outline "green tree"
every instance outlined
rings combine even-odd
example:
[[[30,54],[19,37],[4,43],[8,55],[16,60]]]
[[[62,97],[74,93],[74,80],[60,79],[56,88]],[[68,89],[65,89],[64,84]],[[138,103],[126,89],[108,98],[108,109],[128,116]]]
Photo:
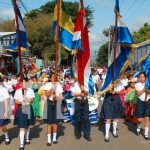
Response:
[[[133,35],[134,41],[136,44],[139,43],[143,42],[149,39],[150,39],[150,25],[147,23],[145,23],[143,27],[141,27],[139,31],[134,32]]]
[[[104,44],[100,47],[97,58],[96,60],[97,64],[107,66],[108,64],[108,42]]]
[[[55,43],[54,38],[52,34],[53,14],[56,2],[55,4],[54,0],[49,2],[44,5],[42,5],[39,9],[35,9],[25,15],[24,20],[27,32],[28,40],[31,46],[31,50],[32,54],[39,57],[40,58],[52,60],[54,59],[55,51]],[[65,6],[66,6],[72,18],[73,22],[75,22],[79,6],[79,3],[75,2],[65,2]],[[15,29],[14,20],[10,20],[6,21],[0,21],[0,31],[7,31],[5,32],[15,31]],[[93,9],[89,6],[88,6],[84,9],[86,9],[87,17],[88,21],[91,22],[92,22],[93,16]],[[65,52],[62,52],[63,62],[66,58],[67,60],[68,52],[63,49],[61,50]],[[89,25],[91,26],[93,24],[92,23]]]

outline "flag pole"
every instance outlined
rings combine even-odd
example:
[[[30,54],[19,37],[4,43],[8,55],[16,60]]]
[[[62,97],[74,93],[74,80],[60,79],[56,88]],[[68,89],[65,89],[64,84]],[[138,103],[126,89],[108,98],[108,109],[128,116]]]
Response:
[[[84,88],[84,68],[83,63],[84,59],[83,56],[83,52],[81,52],[82,60],[81,58],[81,63],[82,77],[82,84],[81,84]],[[83,27],[84,29],[83,24],[83,14],[81,14],[81,46],[83,49]],[[84,5],[84,4],[83,0],[80,0],[80,6],[81,8],[79,9],[83,10],[80,12],[83,13]],[[84,97],[82,97],[82,104],[84,101]]]
[[[22,60],[21,51],[20,40],[20,36],[19,23],[17,12],[17,0],[14,0],[14,8],[16,21],[17,31],[16,35],[18,32],[18,40],[17,38],[18,44],[18,53],[19,57],[20,69],[20,82],[24,81],[23,80],[23,76],[22,67]]]
[[[112,77],[112,85],[113,83],[112,87],[114,92],[114,83],[115,77],[116,63],[116,58],[117,44],[117,36],[118,32],[117,29],[118,21],[118,17],[119,13],[118,15],[117,10],[115,10],[115,30],[114,43],[114,58],[113,56],[114,59],[113,64]],[[112,99],[114,99],[114,95],[113,94]]]
[[[55,56],[55,69],[54,70],[55,82],[57,82],[57,72],[58,58],[59,44],[59,31],[60,17],[60,6],[61,0],[57,0],[57,19],[56,34],[56,41]],[[55,104],[55,99],[53,99],[53,104]]]

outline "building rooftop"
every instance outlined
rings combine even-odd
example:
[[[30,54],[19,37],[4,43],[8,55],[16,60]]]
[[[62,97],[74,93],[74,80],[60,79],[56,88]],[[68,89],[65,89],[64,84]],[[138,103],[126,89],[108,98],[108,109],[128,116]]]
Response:
[[[17,32],[0,32],[0,37],[8,35],[15,34]]]

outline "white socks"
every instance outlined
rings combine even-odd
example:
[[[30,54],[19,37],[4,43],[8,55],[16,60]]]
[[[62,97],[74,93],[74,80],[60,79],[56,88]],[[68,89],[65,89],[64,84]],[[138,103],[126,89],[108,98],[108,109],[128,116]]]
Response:
[[[29,140],[30,129],[26,129],[26,132],[25,139]]]
[[[138,123],[137,126],[137,132],[140,132],[141,128],[141,123]]]
[[[145,127],[145,137],[148,137],[149,129],[149,127]]]
[[[58,141],[56,140],[57,134],[58,133],[53,133],[53,142]],[[51,134],[47,134],[48,142],[49,143],[51,143]]]
[[[9,132],[3,133],[5,134],[5,138],[6,142],[9,142],[9,138],[8,133]]]
[[[115,121],[117,122],[113,122],[113,134],[116,135],[117,133],[117,123],[119,122]]]
[[[111,124],[105,124],[105,138],[109,138],[110,125]]]
[[[25,131],[20,131],[20,144],[21,146],[24,145],[24,139]]]
[[[48,142],[49,143],[51,143],[51,134],[47,134]]]
[[[53,133],[53,142],[57,141],[56,140],[57,133]]]

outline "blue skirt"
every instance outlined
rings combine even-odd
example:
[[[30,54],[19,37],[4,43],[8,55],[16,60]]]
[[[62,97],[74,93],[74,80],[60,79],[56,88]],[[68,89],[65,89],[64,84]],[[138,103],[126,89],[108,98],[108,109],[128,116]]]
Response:
[[[117,119],[121,118],[121,116],[123,113],[123,108],[121,104],[120,96],[116,94],[115,96],[114,94],[114,98],[112,101],[112,95],[111,93],[107,93],[104,98],[104,101],[101,109],[101,113],[100,116],[104,119]]]
[[[53,103],[53,102],[49,100],[48,99],[45,103],[43,115],[44,119],[44,123],[52,125],[50,124],[57,124],[58,120],[57,119],[57,112],[56,114],[57,110],[57,106],[56,102],[54,106]]]
[[[150,100],[149,100],[145,102],[146,101],[141,101],[139,98],[137,102],[136,116],[137,118],[141,118],[150,117]]]
[[[23,106],[19,106],[16,111],[16,115],[14,121],[14,125],[18,125],[19,128],[26,128],[31,125],[34,125],[35,123],[35,121],[33,109],[31,105],[29,105],[27,109],[27,112],[25,113],[23,108],[21,107]]]

